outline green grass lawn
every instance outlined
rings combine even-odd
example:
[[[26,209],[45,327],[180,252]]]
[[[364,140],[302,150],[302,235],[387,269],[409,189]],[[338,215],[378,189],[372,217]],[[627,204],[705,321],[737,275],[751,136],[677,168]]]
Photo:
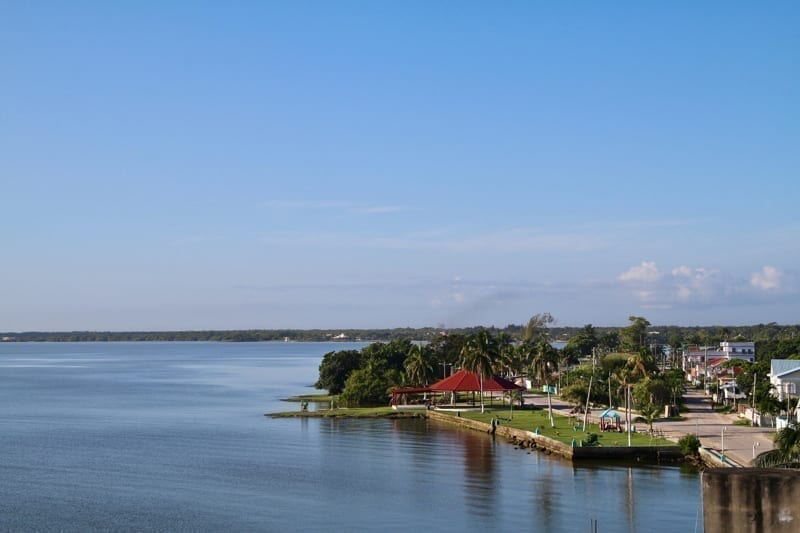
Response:
[[[582,414],[578,419],[554,414],[555,428],[551,427],[546,409],[526,410],[513,410],[513,419],[511,419],[512,413],[507,407],[493,407],[491,411],[483,413],[477,412],[462,412],[461,417],[480,421],[490,424],[493,418],[498,417],[501,425],[534,432],[538,426],[541,435],[568,444],[572,443],[573,438],[578,442],[586,439],[587,433],[595,433],[598,437],[598,443],[603,446],[627,446],[627,433],[600,432],[598,424],[589,424],[586,432],[574,427],[582,424]],[[632,433],[630,443],[634,446],[673,446],[676,444],[663,438],[652,437],[643,433]],[[643,430],[648,429],[646,425],[638,424],[637,429]]]

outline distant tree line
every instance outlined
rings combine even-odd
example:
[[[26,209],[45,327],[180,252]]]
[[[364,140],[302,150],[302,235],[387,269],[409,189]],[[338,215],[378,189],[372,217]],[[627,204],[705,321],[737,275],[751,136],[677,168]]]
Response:
[[[378,329],[272,329],[173,331],[133,331],[129,332],[95,331],[49,332],[44,331],[0,333],[0,339],[23,342],[202,341],[243,342],[280,341],[284,340],[314,342],[340,340],[369,342],[374,341],[388,342],[394,340],[430,341],[444,333],[469,336],[484,330],[493,336],[505,334],[515,342],[523,340],[528,324],[515,325],[511,324],[504,327],[482,326],[446,329],[439,327]],[[633,317],[642,319],[624,327],[590,326],[599,344],[607,349],[615,348],[620,342],[626,342],[630,345],[661,345],[678,346],[682,344],[715,345],[724,340],[747,340],[770,345],[771,350],[785,351],[800,338],[800,325],[781,325],[773,323],[743,326],[654,326],[641,317]],[[560,326],[548,324],[548,336],[555,341],[571,342],[571,348],[586,356],[591,350],[591,343],[587,342],[586,327]],[[344,333],[344,338],[334,339]],[[622,337],[627,330],[628,337]],[[778,346],[783,341],[783,347]]]

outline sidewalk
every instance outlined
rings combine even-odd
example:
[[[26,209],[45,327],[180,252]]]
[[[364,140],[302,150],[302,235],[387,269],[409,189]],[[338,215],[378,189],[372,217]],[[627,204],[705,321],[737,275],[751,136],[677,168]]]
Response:
[[[776,431],[772,428],[750,427],[734,425],[738,417],[734,414],[718,414],[711,408],[710,399],[706,398],[701,391],[692,390],[683,395],[689,411],[681,415],[686,419],[681,421],[663,420],[654,423],[654,429],[662,431],[665,437],[676,442],[684,435],[693,433],[699,437],[703,446],[714,449],[720,455],[723,451],[723,431],[724,433],[724,454],[727,459],[743,467],[749,466],[753,456],[774,448],[772,437]],[[553,397],[552,402],[554,411],[566,416],[572,408],[572,404]],[[547,397],[538,395],[525,395],[526,404],[533,404],[541,408],[547,408]],[[596,417],[601,411],[597,409],[593,409],[590,415]]]

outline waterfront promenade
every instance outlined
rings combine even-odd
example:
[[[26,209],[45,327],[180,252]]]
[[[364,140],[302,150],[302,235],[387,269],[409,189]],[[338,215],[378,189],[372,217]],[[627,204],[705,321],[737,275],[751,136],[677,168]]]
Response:
[[[774,428],[751,427],[734,425],[738,417],[734,414],[719,414],[711,408],[710,399],[703,395],[702,391],[691,390],[683,396],[689,412],[681,413],[685,420],[660,420],[653,424],[654,430],[661,432],[664,437],[677,442],[684,435],[693,433],[699,437],[703,446],[724,454],[729,461],[743,467],[750,466],[754,451],[756,455],[773,448],[772,436],[776,433]],[[557,398],[552,398],[554,411],[566,416],[574,406]],[[526,404],[534,403],[538,407],[547,408],[547,397],[536,395],[527,395]],[[594,422],[601,410],[593,408],[590,417]],[[645,424],[635,424],[637,428],[646,428]],[[724,433],[724,451],[723,448],[723,431]]]

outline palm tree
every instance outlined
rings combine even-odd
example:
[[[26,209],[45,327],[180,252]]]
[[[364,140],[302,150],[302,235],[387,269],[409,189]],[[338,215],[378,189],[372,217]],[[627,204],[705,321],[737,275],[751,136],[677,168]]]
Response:
[[[404,362],[406,377],[409,383],[413,385],[428,385],[436,373],[433,366],[431,350],[427,346],[417,345],[413,345]]]
[[[762,453],[753,460],[753,466],[761,468],[800,468],[800,426],[782,428],[776,435],[775,438],[776,449]]]
[[[498,352],[498,370],[502,369],[506,378],[512,378],[515,372],[518,368],[518,355],[514,345],[512,337],[507,332],[500,332],[496,337],[496,341]]]
[[[626,410],[625,417],[626,426],[628,434],[628,444],[630,447],[631,441],[630,435],[631,425],[631,397],[630,390],[631,386],[636,380],[636,373],[627,365],[618,370],[614,375],[619,384],[619,390],[624,392]]]
[[[644,349],[643,349],[631,355],[628,359],[627,366],[635,377],[644,378],[648,376],[655,369],[655,365],[650,356]]]
[[[540,381],[546,385],[548,398],[548,408],[550,423],[554,428],[554,423],[550,387],[553,373],[558,365],[558,352],[548,341],[542,341],[532,348],[532,364],[531,366],[532,374],[537,377]]]
[[[648,424],[651,435],[653,431],[653,424],[661,410],[660,410],[656,404],[648,403],[640,408],[641,419]]]
[[[481,412],[484,413],[483,380],[493,374],[498,358],[499,353],[496,341],[487,330],[482,330],[478,333],[470,337],[463,346],[461,354],[461,361],[463,368],[475,373],[479,376],[480,384],[480,392]]]

